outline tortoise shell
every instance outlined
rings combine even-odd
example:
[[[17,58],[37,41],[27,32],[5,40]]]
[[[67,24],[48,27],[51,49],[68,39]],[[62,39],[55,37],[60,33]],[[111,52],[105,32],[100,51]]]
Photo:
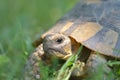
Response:
[[[41,43],[43,38],[47,35],[51,33],[61,33],[67,36],[69,36],[76,40],[79,43],[94,51],[97,51],[102,54],[109,56],[115,57],[120,59],[120,1],[118,0],[88,0],[84,1],[81,1],[68,13],[59,20],[57,22],[53,27],[41,36],[41,38],[35,41],[34,44],[35,45],[37,46],[38,45]]]

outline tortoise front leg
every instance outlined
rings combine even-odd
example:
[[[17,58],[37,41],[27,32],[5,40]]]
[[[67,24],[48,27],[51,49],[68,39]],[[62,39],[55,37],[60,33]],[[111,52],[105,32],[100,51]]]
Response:
[[[30,56],[28,61],[27,62],[26,66],[25,67],[25,71],[24,80],[38,80],[39,79],[40,80],[40,76],[39,67],[39,63],[42,59],[42,56],[44,56],[43,45],[44,44],[40,44],[36,49]]]
[[[95,78],[95,80],[99,78],[101,78],[98,80],[114,80],[113,77],[114,76],[110,76],[110,72],[112,75],[111,70],[109,66],[108,68],[107,61],[103,55],[97,54],[95,53],[97,52],[92,52],[90,55],[86,64],[85,71],[87,72],[88,76],[92,76],[90,77]]]

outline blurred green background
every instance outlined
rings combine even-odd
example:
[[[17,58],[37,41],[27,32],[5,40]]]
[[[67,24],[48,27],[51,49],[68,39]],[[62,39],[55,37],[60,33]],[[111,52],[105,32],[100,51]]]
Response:
[[[79,0],[0,0],[0,80],[20,80],[21,77],[23,73],[23,69],[26,61],[27,60],[29,55],[34,49],[31,44],[37,38],[44,32],[51,27],[54,23],[74,6]]]

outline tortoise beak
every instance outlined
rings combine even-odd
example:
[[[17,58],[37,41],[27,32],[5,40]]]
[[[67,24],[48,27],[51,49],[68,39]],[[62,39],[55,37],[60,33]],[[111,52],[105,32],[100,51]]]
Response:
[[[47,46],[47,48],[46,46],[44,50],[46,54],[47,55],[52,56],[56,56],[57,57],[65,60],[69,58],[72,54],[72,52],[70,51],[66,51],[63,49],[61,49],[51,48]]]
[[[68,54],[62,58],[65,60],[68,59],[72,54],[72,53]]]

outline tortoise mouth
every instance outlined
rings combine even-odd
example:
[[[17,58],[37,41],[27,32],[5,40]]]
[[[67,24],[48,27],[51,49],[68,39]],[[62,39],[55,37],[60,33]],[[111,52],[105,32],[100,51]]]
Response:
[[[62,59],[66,59],[70,57],[72,54],[73,53],[67,53],[63,51],[56,49],[49,48],[48,50],[47,48],[47,51],[48,55],[55,56]]]

